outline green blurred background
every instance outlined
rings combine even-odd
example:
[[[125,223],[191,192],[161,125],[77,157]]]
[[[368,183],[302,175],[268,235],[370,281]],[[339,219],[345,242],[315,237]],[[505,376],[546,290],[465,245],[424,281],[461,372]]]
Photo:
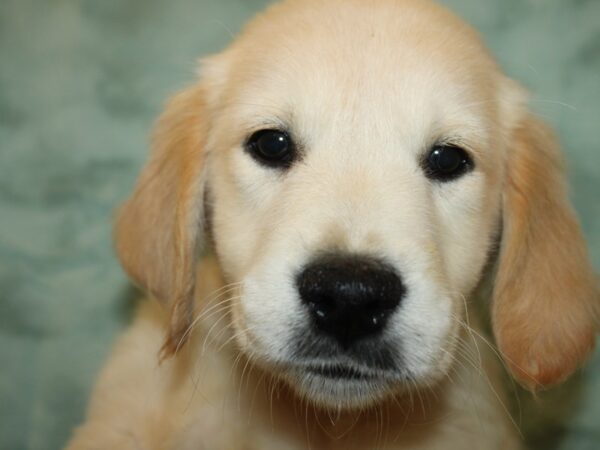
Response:
[[[118,332],[128,323],[134,293],[112,253],[110,233],[112,211],[128,194],[146,154],[150,128],[166,98],[193,78],[198,57],[223,49],[245,20],[269,3],[263,0],[0,0],[0,449],[61,449],[74,426],[82,420],[90,387]],[[567,154],[573,201],[581,217],[596,268],[600,268],[600,145],[600,0],[447,0],[443,1],[479,29],[507,72],[535,92],[534,108],[557,127]],[[532,447],[543,450],[600,449],[600,354],[580,376],[563,388],[533,401],[522,392],[519,418]]]

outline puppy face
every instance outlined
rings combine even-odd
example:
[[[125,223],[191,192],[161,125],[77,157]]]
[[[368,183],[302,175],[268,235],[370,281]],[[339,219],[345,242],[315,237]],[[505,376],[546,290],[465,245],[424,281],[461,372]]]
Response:
[[[455,50],[469,42],[463,31],[427,13],[415,19],[408,5],[393,6],[388,2],[366,8],[356,1],[342,7],[327,2],[311,10],[270,11],[231,52],[243,56],[225,69],[225,80],[209,139],[208,184],[213,202],[213,230],[217,254],[229,279],[242,282],[241,297],[233,306],[233,324],[243,350],[281,374],[304,394],[327,404],[362,404],[405,382],[429,383],[443,375],[450,362],[465,299],[478,281],[498,226],[504,145],[499,130],[498,76],[482,50],[475,45],[458,57]],[[438,153],[451,166],[447,173],[432,165]],[[392,299],[371,291],[387,281]],[[433,26],[438,34],[433,40],[427,30]]]
[[[201,84],[174,100],[162,119],[155,153],[131,201],[123,209],[116,236],[122,260],[132,276],[172,306],[171,350],[179,345],[190,321],[190,299],[193,294],[193,266],[201,241],[202,217],[208,219],[216,253],[228,281],[240,283],[240,292],[231,303],[231,325],[241,349],[256,363],[278,374],[309,399],[331,407],[365,406],[402,387],[433,383],[445,374],[452,360],[465,305],[500,234],[503,217],[514,208],[507,201],[507,185],[512,185],[523,199],[538,204],[539,192],[555,191],[560,182],[542,180],[530,198],[526,186],[539,173],[532,169],[524,179],[510,179],[512,151],[524,115],[522,91],[502,76],[473,31],[443,9],[424,2],[382,0],[375,2],[335,1],[289,1],[272,8],[250,25],[231,48],[206,62]],[[518,321],[517,334],[507,319],[496,322],[497,337],[511,336],[503,349],[514,372],[525,383],[555,382],[572,372],[591,347],[595,322],[581,317],[596,310],[594,284],[575,220],[559,231],[548,225],[546,233],[566,234],[577,254],[574,258],[582,299],[567,322],[580,321],[574,358],[564,361],[557,357],[554,334],[542,342],[552,349],[553,373],[549,377],[525,325]],[[505,307],[508,301],[495,300],[500,316],[524,320],[530,315],[524,301],[513,316]],[[562,190],[543,212],[572,215],[563,204]],[[502,237],[503,255],[513,247]],[[526,150],[538,148],[523,136]],[[548,280],[532,281],[536,290]]]

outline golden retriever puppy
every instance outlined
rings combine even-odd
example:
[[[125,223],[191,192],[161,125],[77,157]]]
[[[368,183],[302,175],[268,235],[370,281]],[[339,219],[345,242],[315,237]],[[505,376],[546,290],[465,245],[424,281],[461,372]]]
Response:
[[[423,0],[289,0],[272,7],[255,19],[226,51],[203,61],[199,81],[172,99],[158,124],[152,155],[133,194],[120,211],[116,227],[116,247],[127,273],[156,300],[144,303],[98,379],[86,422],[76,431],[68,449],[422,449],[519,449],[519,434],[503,399],[500,360],[483,340],[475,309],[489,308],[496,347],[510,374],[532,392],[563,381],[579,367],[593,347],[599,314],[597,284],[577,221],[568,202],[557,143],[551,130],[528,111],[526,92],[502,73],[474,31],[443,8]]]

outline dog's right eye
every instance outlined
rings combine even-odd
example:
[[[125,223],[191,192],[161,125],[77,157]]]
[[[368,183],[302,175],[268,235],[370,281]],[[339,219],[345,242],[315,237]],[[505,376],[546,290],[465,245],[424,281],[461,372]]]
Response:
[[[290,167],[296,155],[296,150],[293,142],[287,133],[279,130],[269,129],[258,131],[251,135],[246,144],[246,150],[261,164],[276,168],[286,168]]]

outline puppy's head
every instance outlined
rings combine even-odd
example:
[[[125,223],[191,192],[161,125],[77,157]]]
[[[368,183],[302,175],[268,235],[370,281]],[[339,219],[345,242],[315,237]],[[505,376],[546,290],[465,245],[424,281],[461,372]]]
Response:
[[[128,274],[171,308],[171,327],[164,351],[174,353],[192,320],[195,265],[208,228],[226,279],[241,284],[241,295],[232,304],[231,324],[240,347],[255,362],[279,374],[301,393],[324,405],[350,407],[368,404],[401,387],[431,383],[445,374],[454,356],[465,301],[479,281],[491,253],[499,255],[491,315],[497,343],[513,375],[531,390],[561,381],[576,369],[593,346],[598,316],[598,293],[579,228],[568,202],[561,173],[559,151],[551,132],[526,110],[523,90],[503,76],[472,30],[442,8],[422,1],[304,0],[277,4],[253,22],[227,51],[204,62],[200,83],[174,97],[159,122],[154,151],[133,195],[120,212],[116,234],[118,251]]]

